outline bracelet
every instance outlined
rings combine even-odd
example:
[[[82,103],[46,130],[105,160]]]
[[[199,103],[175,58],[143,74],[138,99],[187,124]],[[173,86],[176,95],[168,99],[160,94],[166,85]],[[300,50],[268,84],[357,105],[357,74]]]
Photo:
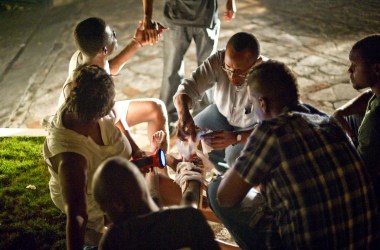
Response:
[[[139,44],[140,48],[143,47],[143,44],[134,37],[133,38],[132,40],[135,42]]]

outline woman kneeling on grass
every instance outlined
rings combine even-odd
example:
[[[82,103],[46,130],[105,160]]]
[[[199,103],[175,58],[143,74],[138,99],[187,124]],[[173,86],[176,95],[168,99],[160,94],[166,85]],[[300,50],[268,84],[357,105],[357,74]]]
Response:
[[[49,184],[51,197],[55,205],[67,215],[66,230],[67,249],[83,249],[83,247],[97,246],[104,231],[104,214],[95,202],[90,189],[94,172],[101,162],[112,156],[121,156],[127,159],[131,157],[131,144],[122,132],[115,126],[114,105],[115,90],[113,81],[106,71],[97,66],[81,66],[73,77],[75,86],[66,100],[57,112],[51,122],[47,125],[48,135],[45,140],[43,152],[51,177]],[[181,196],[180,188],[167,176],[160,176],[160,191],[163,197],[172,197],[172,200],[164,198],[165,205],[170,205],[178,203]]]

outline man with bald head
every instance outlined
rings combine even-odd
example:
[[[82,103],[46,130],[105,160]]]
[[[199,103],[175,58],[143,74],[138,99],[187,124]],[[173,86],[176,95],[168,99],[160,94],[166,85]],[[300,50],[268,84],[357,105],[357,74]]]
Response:
[[[196,134],[196,126],[203,130],[212,130],[213,132],[207,135],[203,136],[204,141],[214,149],[209,155],[210,159],[221,173],[226,170],[218,166],[218,162],[226,162],[230,167],[242,150],[245,142],[251,132],[253,127],[256,122],[256,118],[252,109],[252,104],[248,99],[246,79],[253,68],[263,60],[260,54],[260,46],[258,41],[254,35],[244,32],[240,32],[233,35],[229,40],[225,49],[218,51],[207,59],[193,72],[192,77],[183,80],[177,91],[173,99],[178,113],[178,136],[182,141],[190,138],[195,142]],[[190,109],[194,106],[195,102],[200,101],[207,90],[214,87],[214,102],[193,118],[190,113]]]
[[[94,174],[92,188],[95,199],[112,223],[101,240],[100,249],[178,249],[186,247],[193,249],[219,249],[214,237],[212,230],[201,213],[197,210],[191,207],[183,208],[169,208],[164,210],[160,210],[155,203],[149,193],[144,177],[138,168],[131,162],[121,157],[113,157],[102,163]]]

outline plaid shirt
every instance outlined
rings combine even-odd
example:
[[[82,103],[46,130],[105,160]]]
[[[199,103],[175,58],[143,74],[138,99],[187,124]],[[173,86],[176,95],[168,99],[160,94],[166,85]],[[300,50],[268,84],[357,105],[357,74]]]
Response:
[[[275,119],[264,121],[257,127],[251,135],[242,154],[237,160],[234,169],[249,183],[255,186],[261,184],[261,189],[269,208],[275,215],[275,221],[284,244],[291,249],[369,249],[375,244],[373,236],[378,234],[377,224],[374,213],[375,207],[373,189],[366,171],[356,151],[336,122],[325,116],[295,112],[286,112]]]

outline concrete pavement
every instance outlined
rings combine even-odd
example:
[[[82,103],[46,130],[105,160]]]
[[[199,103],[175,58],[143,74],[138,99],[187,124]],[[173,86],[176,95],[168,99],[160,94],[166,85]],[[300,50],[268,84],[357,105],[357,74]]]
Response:
[[[298,75],[302,100],[313,104],[329,113],[346,101],[358,94],[351,86],[348,80],[347,68],[349,64],[348,55],[350,48],[355,41],[368,34],[379,32],[380,16],[380,1],[328,0],[237,0],[237,13],[234,21],[222,23],[218,48],[223,48],[231,35],[239,31],[246,31],[254,33],[262,44],[262,55],[285,62]],[[69,58],[75,50],[72,32],[77,22],[91,16],[98,16],[105,19],[117,33],[120,48],[124,46],[133,35],[137,22],[142,16],[142,1],[130,0],[118,1],[114,0],[104,1],[99,0],[73,1],[52,1],[47,1],[40,5],[30,4],[19,10],[0,12],[0,52],[2,56],[0,60],[0,127],[19,128],[40,128],[42,118],[54,112],[61,87],[66,78]],[[149,97],[158,97],[162,73],[162,43],[142,48],[126,65],[119,76],[115,77],[117,89],[117,99]],[[196,66],[195,57],[195,49],[192,45],[187,54],[185,67],[187,77]],[[162,21],[162,1],[155,1],[154,18]],[[219,1],[221,13],[224,9],[224,1]],[[135,132],[143,131],[144,127],[138,127]]]
[[[0,128],[13,128],[8,130],[0,129],[0,136],[21,135],[44,135],[43,131],[23,130],[27,128],[41,128],[41,120],[46,116],[54,113],[61,88],[67,76],[68,62],[75,49],[72,33],[76,23],[90,16],[103,17],[116,31],[120,49],[132,38],[138,20],[142,18],[142,5],[140,0],[107,1],[95,0],[72,1],[68,0],[46,0],[39,4],[29,4],[22,2],[11,10],[5,10],[3,3],[0,4]],[[239,31],[246,31],[254,33],[260,41],[263,55],[287,63],[298,76],[302,101],[308,102],[329,113],[359,93],[351,88],[347,72],[349,63],[348,54],[353,43],[366,35],[379,32],[380,22],[380,1],[334,0],[237,0],[237,13],[234,21],[222,23],[218,48],[223,48],[231,35]],[[115,77],[117,89],[117,99],[152,97],[158,98],[162,74],[162,42],[156,45],[144,47],[126,64],[120,75]],[[141,147],[148,144],[145,125],[132,127],[133,136]],[[195,47],[191,46],[186,57],[186,77],[196,66]],[[162,1],[155,0],[154,19],[162,20]],[[217,237],[228,240],[228,233],[221,227]],[[219,1],[221,13],[224,9],[224,1]]]

